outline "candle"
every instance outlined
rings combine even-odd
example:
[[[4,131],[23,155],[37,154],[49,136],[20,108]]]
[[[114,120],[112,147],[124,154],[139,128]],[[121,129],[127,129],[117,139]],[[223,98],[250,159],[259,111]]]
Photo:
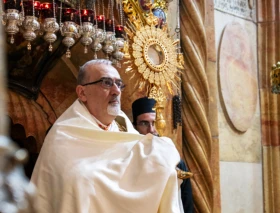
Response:
[[[77,17],[77,10],[72,8],[63,8],[62,11],[62,22],[65,22],[70,21],[78,23],[77,20],[78,22]]]
[[[115,26],[115,32],[116,38],[123,38],[124,30],[124,26],[120,25],[116,25],[118,26]]]
[[[42,19],[50,18],[54,18],[53,5],[52,3],[43,3],[40,5],[41,11],[41,15]]]
[[[19,0],[4,0],[4,6],[5,10],[9,9],[13,9],[20,10],[21,7],[20,6],[21,1]]]
[[[104,24],[105,16],[103,15],[98,15],[96,16],[98,28],[103,29],[104,27],[103,22]]]
[[[89,22],[93,23],[94,19],[93,12],[93,10],[86,9],[82,9],[81,12],[81,21],[84,22]]]
[[[24,1],[23,3],[24,7],[24,11],[26,16],[33,16],[33,1]],[[37,19],[40,15],[40,3],[39,1],[35,1],[34,4],[34,14],[36,18],[37,16]]]
[[[106,31],[114,32],[113,31],[113,20],[109,19],[107,19],[105,23],[105,27]]]

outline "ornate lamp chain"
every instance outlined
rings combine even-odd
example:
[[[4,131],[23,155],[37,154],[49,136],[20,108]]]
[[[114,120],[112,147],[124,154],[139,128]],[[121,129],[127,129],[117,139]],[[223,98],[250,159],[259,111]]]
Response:
[[[61,23],[62,17],[62,0],[60,2],[60,13],[59,26],[62,27],[61,25],[63,24]],[[55,0],[53,0],[53,1],[54,1]]]
[[[56,20],[55,7],[55,0],[53,0],[53,11],[54,19]],[[61,10],[60,12],[60,18],[61,16]],[[61,23],[61,20],[60,21]]]
[[[35,18],[35,3],[34,5],[35,1],[33,0],[32,1],[32,7],[33,5],[32,9],[33,19]]]
[[[3,1],[1,1],[0,4],[0,11],[1,21],[4,26],[4,24],[3,21],[4,23],[3,18],[3,13],[4,15],[3,6]]]
[[[177,0],[177,25],[175,29],[176,35],[178,40],[179,39],[180,41],[180,10],[179,6],[180,0]],[[177,53],[181,53],[181,49],[180,42],[179,40],[177,47]]]
[[[21,4],[22,12],[21,11],[23,18],[25,15],[24,8],[23,1],[24,0],[21,0]],[[16,1],[15,0],[15,2],[16,2]]]
[[[79,1],[78,4],[79,15],[80,27],[82,27],[81,14],[81,1]]]
[[[96,30],[97,28],[97,21],[96,8],[96,0],[93,2],[93,9],[94,15],[95,25]]]
[[[106,17],[110,18],[110,10],[111,12],[110,8],[111,4],[111,0],[109,0],[108,3],[108,5]]]
[[[100,15],[100,7],[99,0],[96,0],[97,4],[97,14]]]
[[[120,23],[123,27],[124,25],[123,17],[124,15],[123,9],[122,2],[119,3],[119,9],[120,19]]]
[[[115,29],[114,16],[114,10],[113,12],[114,4],[114,0],[109,1],[111,2],[111,7],[110,8],[111,12],[111,16],[113,28],[113,33],[115,36]]]
[[[23,0],[21,0],[22,13],[22,14],[24,18],[25,12],[24,14],[24,9]]]
[[[182,58],[182,60],[184,60],[181,52],[180,37],[180,0],[177,0],[177,25],[175,31],[177,35],[177,39],[179,39],[179,41],[177,45],[177,57]],[[181,91],[178,88],[177,91],[179,99],[180,104],[178,105],[181,105]],[[179,78],[180,80],[181,78],[181,74],[179,71],[178,74],[177,74]],[[181,120],[181,106],[180,107],[180,116],[179,116]],[[178,122],[180,123],[183,121]]]
[[[102,8],[103,24],[103,28],[104,32],[106,32],[105,21],[105,17],[104,6],[104,2],[105,1],[101,0]]]

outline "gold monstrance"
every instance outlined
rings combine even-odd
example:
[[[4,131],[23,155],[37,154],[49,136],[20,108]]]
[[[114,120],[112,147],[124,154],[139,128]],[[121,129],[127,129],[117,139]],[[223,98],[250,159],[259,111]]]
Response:
[[[155,110],[156,112],[156,127],[161,137],[163,135],[166,125],[163,115],[164,103],[167,93],[173,94],[174,87],[179,90],[180,79],[177,74],[178,70],[183,68],[183,59],[182,54],[179,54],[176,48],[179,41],[178,39],[175,40],[170,37],[168,33],[166,24],[160,25],[160,19],[153,14],[152,9],[155,7],[167,7],[164,3],[166,1],[158,1],[153,4],[144,5],[149,8],[150,8],[148,12],[143,13],[139,12],[140,8],[141,8],[138,1],[128,0],[124,0],[123,5],[124,11],[128,18],[127,25],[125,29],[128,36],[128,45],[125,52],[125,57],[130,60],[124,63],[129,65],[125,73],[133,73],[132,78],[137,78],[136,86],[141,91],[145,91],[148,97],[156,100]]]

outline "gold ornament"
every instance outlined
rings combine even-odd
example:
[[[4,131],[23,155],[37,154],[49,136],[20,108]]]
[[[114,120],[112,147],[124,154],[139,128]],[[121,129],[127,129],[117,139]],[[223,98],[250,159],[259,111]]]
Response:
[[[179,90],[180,79],[177,74],[179,68],[183,69],[183,55],[178,53],[177,49],[179,40],[178,39],[174,39],[167,33],[167,24],[161,25],[163,27],[161,28],[155,26],[159,26],[159,18],[154,15],[152,9],[154,8],[165,7],[165,1],[155,1],[155,4],[150,3],[145,5],[149,10],[142,12],[138,1],[130,0],[124,0],[123,5],[124,11],[128,18],[127,26],[124,28],[128,37],[129,46],[125,47],[126,51],[126,54],[130,60],[125,64],[129,64],[126,70],[126,73],[131,73],[133,78],[137,79],[135,87],[144,92],[151,98],[155,99],[157,103],[155,107],[156,115],[156,127],[161,137],[164,132],[166,124],[163,117],[164,103],[167,93],[173,93],[174,87]]]
[[[183,171],[177,168],[177,177],[180,179],[184,179],[182,180],[190,178],[193,176],[193,173],[189,172]]]
[[[177,58],[182,56],[177,56],[176,47],[176,42],[170,38],[166,32],[159,28],[156,28],[153,26],[146,25],[139,28],[139,29],[130,40],[131,44],[130,54],[134,59],[130,65],[129,70],[133,70],[138,73],[137,77],[144,78],[150,85],[149,89],[156,85],[156,88],[163,88],[161,89],[168,87],[168,92],[171,92],[170,85],[178,85],[178,82],[176,78],[177,68],[182,67],[182,60],[177,60]],[[134,31],[131,29],[130,33]]]

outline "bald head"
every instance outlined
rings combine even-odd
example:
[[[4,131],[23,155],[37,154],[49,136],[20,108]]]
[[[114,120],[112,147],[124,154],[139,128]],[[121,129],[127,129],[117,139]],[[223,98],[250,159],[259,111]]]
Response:
[[[81,85],[85,83],[88,79],[87,69],[88,71],[90,66],[91,69],[91,73],[92,71],[93,73],[99,71],[97,70],[100,64],[101,65],[105,65],[112,66],[112,62],[108,60],[104,59],[97,59],[95,60],[91,60],[87,62],[83,65],[80,67],[77,79],[77,85]]]
[[[112,62],[107,60],[91,60],[83,65],[80,69],[78,77],[76,90],[79,100],[83,102],[86,107],[93,116],[106,125],[110,124],[120,112],[120,99],[122,87],[123,84],[119,74],[115,67],[112,66]]]

